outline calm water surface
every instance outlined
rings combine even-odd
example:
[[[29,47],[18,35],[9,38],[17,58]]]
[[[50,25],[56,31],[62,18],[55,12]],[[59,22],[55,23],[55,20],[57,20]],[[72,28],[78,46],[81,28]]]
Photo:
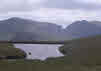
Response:
[[[43,60],[47,58],[48,57],[56,57],[63,56],[58,50],[59,47],[63,45],[52,45],[46,44],[48,45],[44,44],[15,44],[15,47],[18,48],[22,49],[23,50],[27,53],[27,59],[39,59]],[[29,51],[31,54],[32,55],[29,55]]]

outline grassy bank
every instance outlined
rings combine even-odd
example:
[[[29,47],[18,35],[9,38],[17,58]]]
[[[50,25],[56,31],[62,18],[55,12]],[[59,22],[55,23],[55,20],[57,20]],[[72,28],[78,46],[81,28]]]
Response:
[[[44,62],[46,61],[34,60],[1,60],[0,63],[0,71],[101,71],[101,65],[76,65],[70,64],[63,62],[65,63],[61,62],[59,64],[57,60],[57,62],[53,62],[52,64],[52,61]]]

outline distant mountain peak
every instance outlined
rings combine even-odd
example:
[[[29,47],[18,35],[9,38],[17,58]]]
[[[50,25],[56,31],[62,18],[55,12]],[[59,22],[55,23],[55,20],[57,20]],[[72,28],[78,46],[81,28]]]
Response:
[[[81,22],[89,22],[86,20],[81,20]]]
[[[96,35],[101,34],[101,22],[91,22],[84,20],[80,21],[77,21],[73,23],[68,26],[67,27],[66,29],[67,33],[72,35],[72,37],[76,38],[85,37],[92,36]]]
[[[8,18],[11,19],[22,19],[18,17],[10,17],[12,18]]]
[[[81,23],[83,24],[85,24],[90,23],[86,20],[82,20]]]
[[[82,21],[77,21],[72,24],[85,24],[90,23],[86,20],[80,20]]]
[[[12,20],[14,21],[19,20],[25,20],[25,19],[18,17],[10,17],[12,18],[8,18],[7,20]]]

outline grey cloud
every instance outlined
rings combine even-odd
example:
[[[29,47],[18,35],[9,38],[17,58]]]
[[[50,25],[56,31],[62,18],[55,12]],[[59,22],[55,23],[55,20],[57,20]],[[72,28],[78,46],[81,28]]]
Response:
[[[21,12],[25,11],[23,12],[35,10],[37,7],[38,9],[41,4],[41,0],[38,4],[35,2],[35,4],[33,0],[0,0],[0,13],[4,13],[13,12]],[[33,1],[32,5],[31,3],[30,5],[30,1]],[[36,1],[37,1],[38,0],[34,0]]]
[[[0,4],[0,14],[1,12],[6,13],[4,12],[8,13],[6,12],[19,11],[25,11],[29,10],[30,7],[28,7],[28,3],[27,5],[26,0],[20,0],[16,2],[17,1],[11,0],[3,0],[5,1],[1,1]],[[6,3],[6,1],[7,1],[7,2]]]
[[[44,6],[47,7],[52,8],[56,8],[69,9],[76,9],[89,10],[97,10],[101,9],[101,5],[97,4],[88,3],[84,3],[76,2],[76,0],[47,0],[47,1]]]
[[[24,6],[25,7],[21,6],[23,7],[16,6],[12,7],[0,8],[0,13],[4,13],[13,12],[26,11],[32,10],[28,8],[27,8]]]

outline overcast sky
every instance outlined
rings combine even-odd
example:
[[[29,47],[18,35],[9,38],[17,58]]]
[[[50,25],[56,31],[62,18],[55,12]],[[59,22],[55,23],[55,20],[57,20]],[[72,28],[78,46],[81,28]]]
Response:
[[[101,0],[0,0],[0,19],[4,19],[10,17],[16,17],[14,16],[20,17],[29,18],[34,20],[43,21],[51,22],[63,25],[67,25],[76,20],[80,20],[84,19],[89,20],[99,20],[100,22],[101,16]]]

